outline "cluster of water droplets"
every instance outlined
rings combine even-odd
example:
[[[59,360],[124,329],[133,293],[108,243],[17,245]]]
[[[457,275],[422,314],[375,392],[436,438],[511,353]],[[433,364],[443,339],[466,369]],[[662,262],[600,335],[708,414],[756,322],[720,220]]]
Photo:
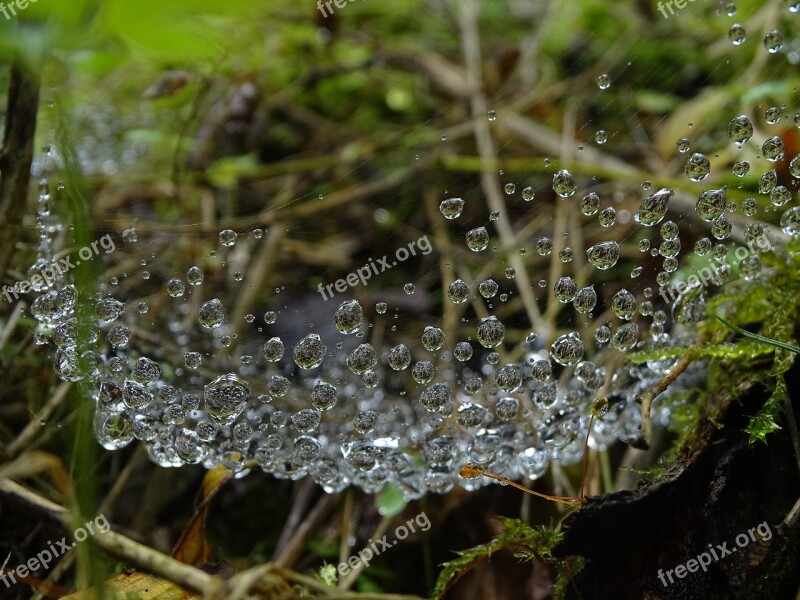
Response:
[[[770,136],[759,145],[766,167],[759,183],[759,195],[734,206],[724,188],[698,186],[694,219],[674,208],[675,190],[644,185],[633,217],[638,232],[633,240],[619,239],[614,201],[582,186],[567,168],[551,176],[555,203],[568,203],[586,226],[596,221],[603,238],[563,247],[552,242],[563,232],[543,233],[528,243],[540,258],[554,253],[565,270],[582,251],[592,272],[564,272],[552,281],[542,278],[534,288],[542,308],[549,293],[560,306],[557,332],[522,331],[518,312],[507,320],[505,306],[518,295],[510,267],[500,276],[472,279],[469,270],[443,285],[445,302],[465,308],[455,340],[436,323],[397,326],[398,313],[388,300],[367,306],[353,297],[337,301],[330,329],[316,325],[288,339],[271,331],[280,324],[280,312],[268,311],[257,325],[252,313],[232,323],[232,305],[247,276],[237,273],[227,296],[202,265],[190,263],[177,272],[165,273],[160,290],[144,299],[117,294],[121,280],[138,276],[127,271],[110,278],[90,297],[61,275],[41,289],[31,311],[40,324],[35,341],[53,346],[56,372],[65,381],[83,381],[95,405],[94,433],[105,448],[119,449],[138,439],[156,463],[165,467],[195,464],[244,472],[254,464],[280,478],[297,479],[308,476],[332,493],[353,484],[373,493],[393,483],[411,500],[429,491],[443,493],[459,485],[471,490],[487,482],[458,477],[460,466],[471,461],[508,478],[541,478],[553,461],[565,466],[581,461],[592,405],[603,397],[609,408],[595,419],[588,444],[598,450],[639,435],[640,409],[635,398],[661,378],[675,362],[667,359],[635,367],[624,364],[625,353],[693,343],[692,325],[705,316],[705,299],[713,285],[689,282],[675,295],[630,281],[651,271],[656,285],[668,288],[684,257],[691,255],[714,265],[715,285],[733,279],[730,254],[740,260],[733,266],[743,280],[755,278],[762,269],[760,253],[777,251],[781,240],[768,238],[766,226],[752,217],[778,210],[783,236],[800,237],[800,206],[770,167],[785,154],[780,136]],[[43,181],[39,200],[40,256],[30,275],[54,263],[53,242],[62,228],[51,214],[49,186]],[[122,247],[105,259],[122,265],[124,256],[139,257],[143,282],[151,278],[137,232],[121,231]],[[697,184],[710,176],[711,160],[679,139],[678,152],[687,153],[685,176]],[[471,253],[484,253],[497,239],[491,231],[496,215],[488,214],[488,225],[469,228],[462,239]],[[245,241],[254,246],[265,242],[262,229],[246,235],[225,229],[219,233],[218,260]],[[706,224],[710,235],[683,249],[680,227],[672,215]],[[748,116],[731,118],[727,135],[738,149],[751,142],[754,129]],[[440,202],[441,217],[445,225],[459,225],[467,203],[453,196]],[[656,425],[669,420],[668,394],[662,394],[652,408]],[[671,392],[689,384],[698,371],[689,371],[670,388]],[[733,164],[732,174],[742,177],[751,165],[743,159]],[[537,208],[532,187],[520,190],[526,205]],[[800,157],[790,160],[790,176],[800,179]],[[623,282],[613,294],[602,294],[608,282]],[[380,322],[384,336],[380,344],[370,336]],[[504,193],[514,197],[517,188],[510,183]],[[405,293],[416,293],[414,284],[406,284]],[[645,259],[630,272],[630,262]]]

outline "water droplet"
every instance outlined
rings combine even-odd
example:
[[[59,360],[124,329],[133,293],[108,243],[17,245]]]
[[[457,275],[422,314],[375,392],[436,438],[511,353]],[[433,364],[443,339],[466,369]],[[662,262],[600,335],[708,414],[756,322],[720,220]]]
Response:
[[[742,209],[745,216],[752,216],[756,214],[757,210],[757,203],[755,198],[746,198],[742,203]]]
[[[195,286],[202,284],[204,279],[204,274],[202,270],[197,266],[193,266],[188,269],[187,274],[187,281],[190,285]]]
[[[445,336],[444,332],[440,329],[432,326],[426,326],[421,337],[421,341],[426,350],[431,351],[438,351],[442,346],[444,342]]]
[[[579,201],[578,206],[581,213],[586,216],[592,216],[598,212],[600,205],[600,198],[596,193],[592,192],[587,194]]]
[[[124,311],[125,305],[117,300],[109,298],[98,301],[95,305],[95,314],[100,325],[105,325],[111,323],[117,319],[122,313]]]
[[[462,213],[464,206],[464,201],[460,198],[450,198],[442,201],[439,208],[441,213],[445,218],[450,220],[458,218]]]
[[[419,384],[426,384],[433,378],[434,372],[433,364],[429,361],[417,361],[412,368],[412,378]]]
[[[776,124],[780,119],[780,110],[776,107],[770,107],[765,110],[764,117],[766,122],[770,124]]]
[[[743,177],[749,172],[750,168],[750,163],[744,160],[742,161],[738,161],[732,165],[732,172],[735,176],[739,177]]]
[[[177,278],[173,278],[168,281],[167,286],[167,291],[170,296],[175,298],[183,296],[185,292],[185,287],[183,281]]]
[[[314,387],[310,395],[311,401],[313,408],[323,411],[329,410],[334,407],[337,401],[337,389],[332,385],[325,382],[317,382]]]
[[[599,89],[604,90],[609,88],[611,83],[610,77],[604,73],[597,77],[596,82]]]
[[[668,240],[676,239],[679,234],[679,227],[674,221],[668,221],[663,223],[660,229],[660,233],[663,239]]]
[[[696,205],[696,211],[699,217],[706,222],[710,222],[722,215],[726,207],[727,203],[725,188],[710,190],[702,192]]]
[[[688,159],[685,166],[685,173],[689,179],[696,182],[701,181],[710,175],[710,161],[703,153],[694,153]]]
[[[577,292],[577,285],[571,277],[562,277],[554,284],[554,295],[560,302],[565,303],[571,302],[574,299]]]
[[[353,428],[360,433],[365,434],[371,431],[377,423],[378,419],[378,415],[375,411],[368,410],[357,413],[353,420]]]
[[[438,383],[424,390],[420,396],[420,402],[425,409],[432,412],[440,410],[449,402],[451,393],[449,387],[443,383]]]
[[[634,217],[637,222],[645,226],[652,226],[657,224],[663,219],[667,212],[670,199],[674,194],[674,190],[663,188],[657,192],[643,199]]]
[[[491,110],[487,112],[488,120],[491,121],[495,121],[497,117],[496,112],[497,111]]]
[[[765,34],[764,41],[764,46],[768,51],[770,53],[774,54],[782,50],[784,43],[782,34],[777,30],[773,30]]]
[[[551,346],[551,354],[554,360],[561,365],[565,366],[574,364],[580,361],[584,354],[584,345],[578,332],[571,332],[558,337]]]
[[[588,286],[580,289],[576,294],[573,300],[573,305],[576,311],[580,313],[590,313],[594,308],[597,301],[597,294],[592,286]]]
[[[225,317],[224,310],[221,301],[215,298],[202,304],[198,310],[198,320],[203,327],[211,329],[219,327],[222,323]]]
[[[617,317],[623,320],[630,320],[636,312],[637,306],[637,302],[634,295],[630,292],[623,288],[615,294],[612,300],[612,310]]]
[[[728,33],[729,40],[735,45],[741,45],[746,39],[746,30],[741,24],[737,23],[731,26]]]
[[[512,195],[515,193],[516,187],[514,183],[506,183],[504,186],[504,191],[506,195]]]
[[[231,372],[220,376],[204,387],[204,404],[206,412],[211,420],[219,426],[227,426],[233,423],[238,416],[244,411],[250,391],[250,385]]]
[[[474,252],[479,252],[484,250],[488,247],[489,241],[489,235],[485,227],[479,227],[471,230],[466,234],[466,243],[468,248]]]
[[[787,234],[795,237],[800,236],[800,207],[792,207],[783,213],[780,220],[780,228]]]
[[[281,360],[285,352],[285,348],[282,340],[278,337],[272,337],[262,346],[262,353],[265,359],[270,362],[277,362]]]
[[[537,253],[542,256],[547,256],[552,252],[553,244],[551,239],[547,237],[541,237],[537,242]]]
[[[771,162],[775,162],[781,159],[784,155],[784,145],[782,139],[777,136],[766,139],[762,146],[762,153],[765,158]]]
[[[519,400],[513,397],[508,397],[499,399],[495,407],[495,413],[500,421],[510,421],[515,419],[519,411]]]
[[[355,300],[349,300],[341,303],[334,315],[334,325],[339,332],[345,334],[353,334],[361,327],[364,315],[361,305]]]
[[[670,258],[675,257],[679,254],[681,248],[681,244],[680,240],[676,238],[666,239],[663,240],[659,247],[659,254],[664,257]]]
[[[197,370],[202,364],[202,355],[198,352],[184,352],[184,364],[187,369],[193,370]]]
[[[232,230],[227,229],[220,231],[219,236],[220,243],[224,246],[229,247],[233,246],[235,243],[237,238],[237,234]]]
[[[599,129],[595,134],[595,140],[597,144],[602,145],[606,143],[608,138],[607,133],[605,130]]]
[[[468,285],[461,279],[458,279],[451,283],[448,289],[448,297],[454,304],[461,304],[467,301],[470,295],[470,290]]]
[[[784,186],[780,185],[775,187],[770,193],[770,201],[773,206],[780,207],[788,203],[791,199],[791,192]]]
[[[633,321],[622,325],[615,331],[610,341],[610,346],[622,351],[628,351],[637,343],[639,334],[638,327]]]
[[[482,319],[477,329],[477,337],[480,344],[486,348],[493,348],[499,346],[503,341],[505,334],[505,329],[503,324],[494,316],[490,316]]]
[[[719,240],[727,239],[730,235],[732,230],[732,223],[723,215],[712,221],[711,232],[713,237]]]
[[[728,137],[736,144],[741,145],[750,140],[753,134],[753,125],[749,118],[745,115],[740,115],[731,120],[728,127]]]
[[[535,193],[532,187],[525,187],[522,191],[521,195],[524,201],[529,202],[533,200],[535,196]]]
[[[620,245],[615,241],[604,241],[594,245],[587,250],[587,256],[590,263],[596,268],[600,270],[606,270],[614,266],[618,261],[620,254]]]
[[[800,178],[800,154],[796,155],[790,162],[789,167],[790,174],[795,178]]]
[[[607,228],[613,226],[616,222],[616,211],[614,207],[607,207],[601,211],[598,220],[601,225],[602,226]]]
[[[324,359],[327,347],[322,341],[318,334],[311,333],[307,335],[294,346],[293,353],[294,362],[302,369],[310,369],[318,367]]]
[[[355,375],[362,375],[374,368],[377,363],[377,354],[371,344],[361,344],[353,350],[347,358],[347,366]]]
[[[553,189],[560,197],[565,198],[571,197],[576,192],[576,183],[574,178],[568,170],[563,169],[554,174],[553,179]]]

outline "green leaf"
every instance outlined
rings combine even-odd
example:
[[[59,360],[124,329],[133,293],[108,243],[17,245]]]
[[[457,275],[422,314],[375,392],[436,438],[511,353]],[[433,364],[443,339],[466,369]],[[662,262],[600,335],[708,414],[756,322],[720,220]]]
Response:
[[[800,354],[800,348],[777,340],[759,335],[748,331],[728,321],[722,317],[716,314],[712,315],[724,325],[739,334],[746,337],[780,348],[799,354]]]
[[[545,527],[534,528],[520,520],[500,517],[500,521],[504,527],[504,531],[489,542],[464,551],[457,551],[458,558],[443,564],[443,569],[438,578],[433,594],[437,598],[441,597],[455,581],[469,570],[474,563],[489,557],[493,553],[503,549],[511,549],[515,557],[528,561],[535,558],[552,561],[552,548],[563,538],[561,533]]]
[[[380,514],[386,517],[392,517],[400,513],[406,505],[406,502],[403,494],[399,487],[394,485],[387,485],[376,497],[376,504]]]
[[[784,377],[779,377],[776,382],[775,388],[772,394],[756,415],[751,418],[749,424],[744,430],[749,436],[749,443],[753,443],[756,441],[766,442],[765,436],[782,428],[774,421],[780,414],[786,400],[787,389]]]

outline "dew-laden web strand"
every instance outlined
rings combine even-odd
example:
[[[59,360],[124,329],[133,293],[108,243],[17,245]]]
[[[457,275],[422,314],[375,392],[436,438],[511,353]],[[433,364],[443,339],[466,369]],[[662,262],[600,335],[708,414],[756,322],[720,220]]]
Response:
[[[504,485],[509,485],[524,492],[555,502],[571,506],[578,506],[588,501],[584,498],[578,498],[566,496],[554,496],[540,493],[525,487],[505,477],[493,473],[476,463],[468,463],[459,469],[459,475],[468,479],[473,479],[484,476],[497,481]]]

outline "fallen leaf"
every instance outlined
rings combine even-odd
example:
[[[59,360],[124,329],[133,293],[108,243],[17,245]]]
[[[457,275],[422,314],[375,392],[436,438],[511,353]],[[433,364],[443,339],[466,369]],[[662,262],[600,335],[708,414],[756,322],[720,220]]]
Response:
[[[210,561],[212,552],[205,535],[205,526],[210,502],[224,485],[231,479],[231,473],[223,466],[218,466],[207,472],[204,478],[194,515],[181,535],[172,552],[172,557],[186,564],[204,564]]]
[[[122,573],[105,582],[106,593],[103,598],[114,598],[114,593],[120,598],[136,597],[140,600],[199,600],[200,596],[193,594],[166,580],[160,579],[149,574],[141,572],[133,572],[132,574]],[[96,596],[92,591],[74,593],[65,597],[61,600],[95,600]]]

